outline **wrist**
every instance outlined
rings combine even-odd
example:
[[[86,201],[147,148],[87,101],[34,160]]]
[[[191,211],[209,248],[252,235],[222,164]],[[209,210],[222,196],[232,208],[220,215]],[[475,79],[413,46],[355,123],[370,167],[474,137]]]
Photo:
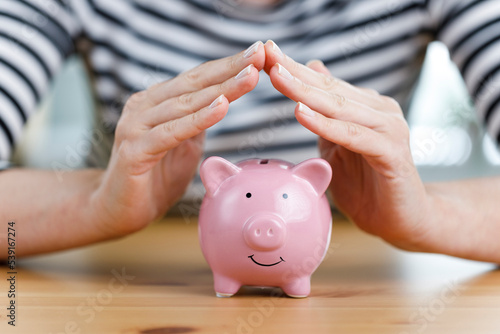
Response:
[[[411,239],[407,250],[419,252],[433,253],[450,254],[449,239],[447,233],[447,228],[450,218],[450,214],[449,210],[451,198],[444,195],[440,189],[439,184],[425,184],[426,202],[422,207],[422,220],[420,223],[419,233],[415,233]]]
[[[148,189],[138,186],[142,182],[138,182],[137,178],[126,175],[108,167],[96,179],[96,185],[90,197],[89,201],[92,220],[103,241],[104,240],[112,239],[122,237],[138,231],[146,226],[153,221],[156,216],[156,212],[147,193]]]
[[[105,183],[107,172],[104,168],[100,170],[96,171],[92,180],[92,184],[89,188],[88,197],[88,220],[98,235],[97,237],[101,240],[106,240],[115,238],[119,236],[117,232],[111,227],[115,225],[116,218],[110,207],[110,202],[111,197],[106,190],[108,187]]]
[[[405,219],[410,219],[405,223],[408,227],[404,233],[404,237],[387,241],[399,248],[407,251],[420,252],[439,252],[443,225],[443,207],[443,199],[439,192],[431,186],[424,184],[422,196],[418,196],[418,205],[414,206],[418,210]]]

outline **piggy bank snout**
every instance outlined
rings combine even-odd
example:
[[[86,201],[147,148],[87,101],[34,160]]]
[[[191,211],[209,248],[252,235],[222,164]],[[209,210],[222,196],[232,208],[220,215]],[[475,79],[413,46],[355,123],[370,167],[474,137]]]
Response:
[[[280,248],[285,242],[286,231],[285,222],[280,217],[273,215],[257,215],[259,216],[254,216],[249,219],[244,226],[243,231],[245,241],[249,247],[256,250],[263,251],[269,251]]]

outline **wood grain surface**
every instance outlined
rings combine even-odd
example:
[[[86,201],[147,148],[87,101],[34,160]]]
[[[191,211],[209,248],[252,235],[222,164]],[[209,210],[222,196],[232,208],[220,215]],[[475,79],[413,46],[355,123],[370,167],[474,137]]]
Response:
[[[17,285],[17,314],[15,327],[7,325],[8,282],[3,278],[0,287],[0,333],[110,333],[133,334],[196,333],[392,333],[400,334],[427,333],[500,333],[500,272],[495,265],[462,260],[438,255],[402,252],[362,232],[345,220],[337,218],[334,222],[332,242],[326,258],[312,278],[312,292],[310,298],[296,299],[284,297],[280,289],[242,288],[238,294],[230,298],[215,298],[211,272],[202,255],[198,242],[196,221],[185,222],[182,218],[170,217],[126,238],[76,250],[21,260],[18,264]],[[7,279],[7,269],[4,265],[1,269]]]

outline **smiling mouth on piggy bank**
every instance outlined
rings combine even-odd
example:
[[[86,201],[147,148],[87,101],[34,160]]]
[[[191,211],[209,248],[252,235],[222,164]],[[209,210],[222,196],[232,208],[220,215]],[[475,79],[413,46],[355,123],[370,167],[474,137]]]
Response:
[[[257,262],[253,257],[255,254],[253,254],[247,257],[249,258],[256,264],[260,266],[274,266],[282,262],[286,262],[285,261],[282,257],[280,257],[280,261],[279,261],[275,263],[269,264],[265,264]]]

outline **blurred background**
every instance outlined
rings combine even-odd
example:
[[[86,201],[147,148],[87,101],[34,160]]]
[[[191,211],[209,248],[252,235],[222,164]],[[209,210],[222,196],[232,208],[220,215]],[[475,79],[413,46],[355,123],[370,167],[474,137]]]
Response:
[[[450,62],[448,52],[445,46],[437,41],[429,45],[419,83],[415,90],[408,114],[408,119],[411,131],[411,147],[414,160],[424,181],[446,180],[500,174],[500,155],[490,137],[486,135],[482,126],[478,122],[464,83],[456,67]],[[54,82],[51,93],[42,103],[40,112],[30,119],[25,136],[16,150],[15,162],[27,166],[50,169],[59,168],[78,168],[84,166],[84,152],[89,149],[87,140],[94,121],[93,102],[84,66],[80,58],[75,56],[69,60]]]

